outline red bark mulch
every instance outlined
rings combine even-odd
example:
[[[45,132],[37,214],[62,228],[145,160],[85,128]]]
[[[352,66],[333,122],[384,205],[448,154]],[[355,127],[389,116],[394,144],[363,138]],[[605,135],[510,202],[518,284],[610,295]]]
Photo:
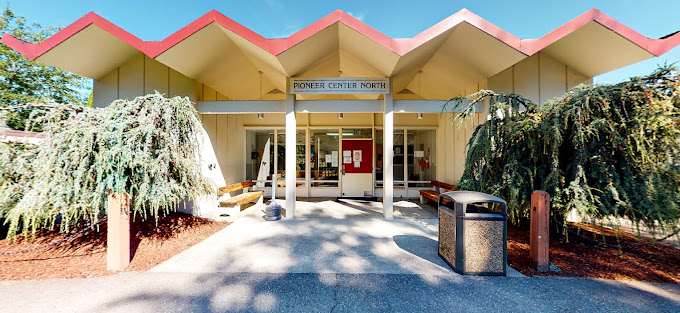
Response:
[[[0,240],[0,280],[12,280],[85,277],[100,276],[112,274],[106,270],[106,223],[102,223],[98,231],[88,230],[66,235],[53,232],[41,234],[33,241],[20,239],[15,243],[11,243],[6,240]],[[132,226],[135,239],[132,244],[133,258],[126,271],[145,271],[204,239],[227,226],[228,223],[212,221],[180,213],[173,213],[160,219],[157,226],[154,221],[134,222]]]
[[[510,226],[508,232],[508,257],[510,265],[524,274],[531,276],[538,275],[575,276],[619,280],[632,280],[680,283],[680,249],[658,242],[654,242],[649,239],[640,238],[631,233],[620,231],[618,232],[608,228],[582,224],[571,224],[569,234],[568,241],[550,237],[550,262],[558,266],[562,270],[558,272],[538,273],[530,265],[529,230]]]

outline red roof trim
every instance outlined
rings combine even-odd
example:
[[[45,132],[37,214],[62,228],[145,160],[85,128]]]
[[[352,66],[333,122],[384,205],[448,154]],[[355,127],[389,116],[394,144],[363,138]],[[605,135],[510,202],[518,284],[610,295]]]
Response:
[[[280,54],[335,23],[342,23],[398,55],[404,55],[463,22],[470,24],[523,54],[532,55],[582,27],[592,21],[596,22],[625,38],[651,54],[658,56],[680,44],[680,33],[664,39],[651,39],[620,23],[596,9],[589,10],[539,39],[521,39],[495,25],[466,9],[462,9],[449,17],[411,38],[405,39],[393,39],[365,23],[340,10],[336,10],[290,36],[286,38],[266,38],[215,10],[210,11],[161,41],[144,41],[96,14],[90,12],[73,23],[40,43],[34,44],[21,41],[8,34],[4,34],[0,41],[22,54],[30,60],[34,60],[89,26],[93,24],[152,58],[156,57],[208,25],[214,22],[274,55]]]

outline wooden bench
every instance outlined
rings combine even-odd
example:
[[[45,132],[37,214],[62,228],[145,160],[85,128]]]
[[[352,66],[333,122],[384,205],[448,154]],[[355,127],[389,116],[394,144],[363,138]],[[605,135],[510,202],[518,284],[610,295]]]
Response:
[[[420,201],[422,204],[426,204],[428,200],[434,202],[438,202],[439,195],[444,192],[453,191],[458,188],[454,185],[434,180],[432,180],[431,182],[433,189],[424,189],[419,191],[420,195]]]
[[[243,207],[248,204],[253,203],[257,204],[262,202],[263,196],[263,191],[249,191],[247,190],[255,184],[251,181],[243,181],[245,182],[236,183],[225,186],[218,189],[218,197],[222,198],[223,196],[234,192],[243,190],[243,193],[219,201],[219,208],[229,208],[227,214],[234,217],[238,215]]]

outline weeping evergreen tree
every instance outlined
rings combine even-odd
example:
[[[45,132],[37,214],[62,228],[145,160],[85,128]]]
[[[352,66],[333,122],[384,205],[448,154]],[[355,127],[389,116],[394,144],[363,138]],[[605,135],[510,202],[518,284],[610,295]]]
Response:
[[[131,198],[131,214],[142,219],[155,218],[174,210],[186,200],[210,192],[212,188],[201,174],[198,164],[199,157],[198,134],[202,125],[190,100],[182,97],[166,98],[156,93],[131,100],[116,100],[109,107],[97,109],[69,106],[60,106],[48,112],[41,121],[48,135],[43,145],[18,151],[15,146],[3,145],[0,155],[0,215],[9,225],[9,236],[34,234],[41,229],[52,229],[56,227],[65,232],[76,226],[96,224],[106,213],[107,196],[111,193],[127,193]],[[19,174],[15,164],[23,164]]]
[[[461,189],[481,191],[501,196],[509,202],[511,220],[516,223],[529,220],[530,196],[533,190],[546,190],[552,197],[552,217],[559,229],[564,226],[566,215],[573,210],[584,216],[599,218],[627,218],[639,226],[677,231],[680,219],[680,87],[677,70],[672,67],[664,67],[647,76],[633,78],[628,81],[612,85],[581,85],[563,95],[542,105],[537,105],[517,95],[502,95],[486,90],[472,95],[465,102],[455,99],[465,108],[461,118],[469,117],[476,103],[488,103],[490,118],[475,129],[469,141],[465,169],[460,184]]]

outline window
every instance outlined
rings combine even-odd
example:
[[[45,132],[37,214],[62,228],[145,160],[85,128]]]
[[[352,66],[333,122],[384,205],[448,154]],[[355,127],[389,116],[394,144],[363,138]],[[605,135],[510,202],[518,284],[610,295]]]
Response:
[[[306,156],[305,151],[306,133],[304,129],[296,131],[296,177],[298,181],[304,181],[305,179],[306,163],[305,165]],[[280,179],[285,181],[285,157],[286,153],[285,130],[277,130],[277,172]],[[281,180],[280,184],[284,184]]]
[[[315,130],[310,130],[310,165],[311,171],[312,187],[338,187],[340,154],[339,156],[339,129],[317,129]]]
[[[404,159],[405,152],[404,145],[404,130],[394,130],[393,147],[394,154],[393,159],[393,174],[394,186],[395,188],[404,187]],[[383,174],[383,130],[376,129],[375,134],[375,139],[376,169],[375,167],[376,175],[376,187],[382,188]]]
[[[370,128],[356,128],[358,129],[343,128],[342,131],[343,138],[348,139],[371,139],[373,135],[372,133],[372,129]]]
[[[435,149],[436,145],[436,130],[407,130],[407,161],[408,187],[430,187],[430,181],[435,179],[436,175],[436,164],[435,159],[436,153]]]

